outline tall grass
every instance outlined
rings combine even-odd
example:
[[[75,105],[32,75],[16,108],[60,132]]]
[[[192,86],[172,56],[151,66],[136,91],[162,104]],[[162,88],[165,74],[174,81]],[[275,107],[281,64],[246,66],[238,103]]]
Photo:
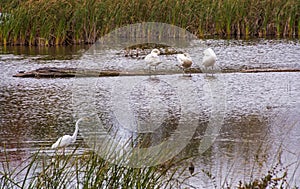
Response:
[[[0,188],[6,189],[11,188],[82,188],[172,188],[173,185],[179,183],[174,182],[175,178],[181,175],[177,168],[157,166],[150,167],[136,168],[126,167],[108,162],[103,158],[92,152],[88,152],[79,155],[76,150],[67,155],[63,155],[58,153],[50,156],[40,152],[36,152],[21,165],[17,167],[10,167],[9,160],[8,158],[6,162],[2,163],[0,174]]]
[[[215,35],[223,37],[248,36],[261,36],[298,37],[300,33],[300,0],[288,0],[284,1],[278,0],[200,0],[193,1],[189,0],[169,0],[165,1],[155,0],[146,1],[134,0],[127,0],[123,1],[115,0],[45,0],[37,1],[27,0],[23,1],[15,0],[11,1],[3,1],[0,5],[0,9],[4,13],[9,14],[9,18],[1,18],[0,39],[0,44],[19,45],[62,45],[84,43],[94,43],[96,39],[118,27],[133,23],[144,22],[161,22],[175,25],[184,28],[200,37]]]

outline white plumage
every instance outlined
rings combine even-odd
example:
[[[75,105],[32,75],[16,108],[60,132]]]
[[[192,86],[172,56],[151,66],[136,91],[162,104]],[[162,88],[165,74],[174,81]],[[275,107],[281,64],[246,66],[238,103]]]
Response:
[[[214,51],[210,48],[207,49],[203,51],[204,55],[202,63],[205,68],[208,69],[206,68],[211,67],[212,70],[214,66],[216,61],[217,57]]]
[[[162,63],[158,55],[160,54],[160,51],[157,49],[153,49],[150,54],[148,54],[145,58],[146,63],[149,67],[149,71],[151,71],[151,67],[153,66],[156,71],[156,67],[160,64]]]
[[[81,118],[76,122],[75,126],[75,130],[72,136],[68,135],[65,135],[59,138],[51,147],[52,149],[59,148],[64,148],[72,143],[74,143],[76,141],[77,133],[78,135],[79,126],[78,126],[80,121],[81,121],[85,118]]]
[[[179,66],[182,70],[183,68],[183,74],[184,74],[186,69],[190,68],[192,64],[192,60],[189,54],[187,53],[183,53],[185,54],[179,54],[177,55],[177,59],[179,63]]]

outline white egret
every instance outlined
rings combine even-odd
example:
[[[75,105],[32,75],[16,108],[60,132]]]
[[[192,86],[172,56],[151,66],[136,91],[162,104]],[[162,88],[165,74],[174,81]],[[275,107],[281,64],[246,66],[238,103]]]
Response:
[[[212,71],[215,64],[217,56],[216,55],[214,51],[210,48],[207,49],[203,51],[204,55],[202,63],[206,70],[207,68],[208,70],[208,66],[209,68],[210,66]]]
[[[66,147],[71,144],[75,142],[76,141],[77,133],[78,135],[79,126],[78,126],[80,121],[84,120],[85,118],[83,117],[78,120],[77,121],[75,125],[75,130],[72,136],[68,135],[65,135],[59,138],[58,139],[51,147],[53,149],[59,148],[63,148],[63,152],[65,148]]]
[[[155,71],[156,69],[156,67],[160,64],[162,63],[158,55],[160,54],[160,51],[157,49],[153,49],[150,54],[148,54],[145,58],[146,63],[149,67],[149,72],[151,72],[151,67],[154,66]]]
[[[179,65],[178,65],[183,71],[183,76],[184,74],[186,69],[190,68],[192,64],[192,60],[189,54],[187,53],[183,53],[185,54],[179,54],[177,55],[177,59],[179,63]],[[190,75],[191,77],[191,72]]]

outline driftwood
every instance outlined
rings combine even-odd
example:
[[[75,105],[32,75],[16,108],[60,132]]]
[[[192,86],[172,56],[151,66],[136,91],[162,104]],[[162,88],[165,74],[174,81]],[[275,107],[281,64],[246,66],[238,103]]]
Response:
[[[44,67],[32,71],[24,72],[26,71],[22,71],[12,76],[15,77],[34,77],[41,78],[64,77],[95,77],[118,76],[132,76],[145,75],[149,75],[149,73],[144,71],[134,71],[130,72],[115,70],[93,70],[89,69],[69,68],[46,67]],[[268,68],[266,69],[244,69],[239,71],[239,72],[246,73],[269,72],[300,72],[300,69],[287,68],[277,69]],[[160,72],[150,73],[153,75],[174,74],[183,72],[174,71],[173,72],[163,73],[164,72]],[[192,68],[187,72],[196,73],[202,73],[201,69],[196,68]],[[222,70],[223,73],[229,73],[236,72],[238,71],[230,70]]]
[[[128,72],[130,71],[109,70],[93,70],[89,69],[69,68],[48,67],[44,67],[35,70],[26,72],[24,71],[18,71],[20,72],[12,76],[15,77],[32,77],[43,78],[64,77],[98,77],[117,76],[136,76],[145,75],[149,75],[151,74],[147,71],[134,71]],[[156,73],[152,72],[151,75],[161,75],[168,74],[183,73],[181,72],[176,71],[165,73],[165,72],[157,71]],[[195,73],[201,73],[201,69],[192,69],[188,72]]]
[[[75,68],[66,68],[48,67],[44,67],[35,70],[26,72],[22,71],[12,76],[15,77],[63,77],[89,77],[94,76],[92,77],[111,76],[118,76],[120,75],[120,71],[114,70],[109,70],[105,71],[97,70],[81,69]]]
[[[266,72],[300,72],[300,69],[298,68],[280,68],[276,69],[272,68],[257,68],[253,69],[244,69],[239,72],[246,73],[251,73]]]

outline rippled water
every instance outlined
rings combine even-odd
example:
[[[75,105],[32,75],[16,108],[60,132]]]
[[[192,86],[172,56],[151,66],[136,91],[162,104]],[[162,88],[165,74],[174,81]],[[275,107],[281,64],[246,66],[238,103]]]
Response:
[[[189,184],[202,188],[219,187],[225,184],[236,186],[239,180],[249,180],[251,175],[259,178],[277,163],[288,170],[289,183],[299,185],[300,145],[300,103],[300,76],[299,72],[241,73],[218,73],[213,77],[202,74],[194,74],[190,77],[184,77],[180,74],[170,74],[154,76],[130,76],[98,78],[16,78],[11,76],[21,70],[27,71],[46,66],[67,67],[83,67],[82,61],[89,61],[88,56],[82,55],[87,48],[37,49],[4,49],[2,46],[0,58],[1,77],[0,100],[0,124],[0,161],[4,161],[4,151],[8,152],[12,164],[16,165],[41,147],[47,151],[51,145],[59,136],[73,133],[75,120],[87,113],[98,113],[101,125],[112,133],[126,140],[133,136],[139,135],[145,138],[144,146],[154,146],[172,137],[174,141],[180,144],[180,140],[189,142],[187,147],[178,151],[177,157],[190,156],[196,170],[199,174],[189,179]],[[228,69],[237,71],[244,68],[300,68],[300,41],[282,40],[207,40],[202,43],[213,48],[218,56],[218,66],[220,70]],[[106,69],[131,70],[144,70],[144,63],[142,59],[132,59],[115,50],[111,50],[101,55],[101,67]],[[200,66],[204,46],[194,47],[183,50],[190,52],[196,66]],[[89,144],[86,139],[93,128],[80,128],[80,136],[76,143],[84,150]],[[165,73],[173,68],[172,64],[175,60],[175,56],[162,56],[164,63],[157,70]],[[211,147],[203,146],[207,137],[214,142]],[[211,173],[216,179],[209,178],[206,172]],[[183,131],[187,135],[180,135]]]

